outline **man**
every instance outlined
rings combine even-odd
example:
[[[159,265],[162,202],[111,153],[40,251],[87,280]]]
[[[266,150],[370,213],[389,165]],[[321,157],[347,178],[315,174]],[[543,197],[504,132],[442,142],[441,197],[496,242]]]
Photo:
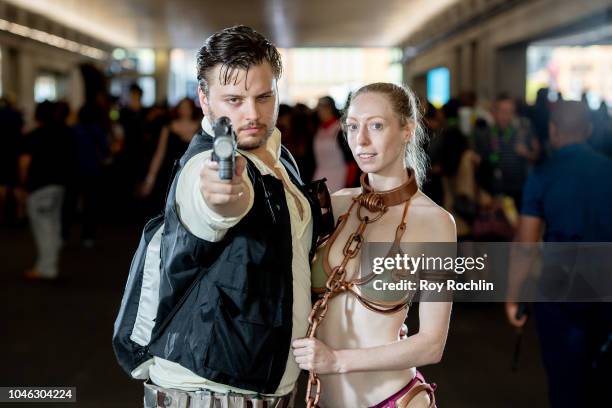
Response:
[[[134,193],[136,187],[144,178],[149,161],[153,151],[153,145],[147,127],[147,116],[150,110],[142,105],[143,89],[136,83],[132,83],[129,88],[127,103],[119,112],[119,121],[123,135],[123,148],[116,158],[115,163],[119,176],[120,189],[128,204],[127,216],[132,219],[142,211],[135,200]]]
[[[551,146],[557,151],[530,175],[525,186],[522,209],[516,240],[520,243],[534,243],[539,241],[544,230],[543,242],[612,242],[612,183],[601,178],[612,175],[612,161],[591,149],[585,142],[591,131],[588,112],[581,102],[558,102],[551,116],[549,133]],[[612,368],[604,356],[606,342],[612,339],[612,308],[610,303],[535,303],[535,316],[543,360],[549,378],[549,398],[552,407],[612,406],[612,398],[606,387],[612,374]],[[516,318],[518,293],[535,256],[533,249],[523,252],[517,244],[511,260],[508,302],[506,306],[508,320],[514,327],[523,327],[526,317]],[[564,264],[558,269],[559,253],[544,258],[541,280],[558,282],[564,280]],[[576,289],[568,286],[561,291]],[[593,259],[594,265],[602,261]],[[523,249],[533,248],[527,244]],[[578,269],[584,269],[583,265],[578,265]]]
[[[198,96],[204,115],[202,129],[194,138],[183,158],[168,195],[163,227],[156,232],[148,246],[136,316],[130,319],[129,300],[124,300],[115,328],[115,349],[121,364],[137,378],[151,378],[145,386],[145,406],[199,407],[220,406],[292,407],[296,382],[300,371],[290,354],[291,341],[306,334],[310,309],[310,260],[314,243],[313,219],[320,211],[306,192],[290,156],[281,146],[280,133],[275,127],[279,107],[277,82],[282,70],[280,54],[269,41],[249,27],[235,26],[216,33],[207,39],[197,56]],[[237,136],[238,152],[235,175],[231,180],[220,180],[217,163],[211,160],[213,123],[223,115],[230,119]],[[124,358],[132,349],[152,358]],[[133,343],[121,338],[126,330]]]
[[[35,117],[37,124],[36,128],[26,135],[19,157],[19,182],[20,196],[27,197],[26,204],[32,232],[37,250],[37,256],[33,267],[24,272],[24,277],[28,280],[56,280],[59,276],[59,260],[62,243],[61,232],[61,215],[66,187],[77,166],[73,132],[61,121],[57,120],[59,105],[45,100],[36,106]]]
[[[529,124],[521,118],[516,117],[516,109],[515,102],[508,94],[500,94],[494,102],[493,111],[494,125],[490,127],[477,128],[474,140],[476,152],[482,157],[481,166],[484,188],[493,195],[505,195],[513,198],[516,206],[521,204],[521,191],[526,178],[529,165],[537,160],[540,147],[538,141],[532,134]]]

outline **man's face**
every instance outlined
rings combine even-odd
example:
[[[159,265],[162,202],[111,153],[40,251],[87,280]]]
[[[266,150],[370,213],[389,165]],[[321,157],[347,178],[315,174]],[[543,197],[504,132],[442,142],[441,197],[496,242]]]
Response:
[[[140,106],[142,97],[141,93],[137,91],[130,91],[129,96],[129,106],[135,107]]]
[[[493,113],[494,119],[497,126],[501,128],[506,128],[511,125],[514,119],[515,115],[515,105],[513,101],[504,99],[505,100],[500,100],[495,103],[495,107]]]
[[[247,74],[246,70],[236,69],[227,84],[219,84],[221,64],[216,65],[207,75],[208,85],[208,96],[198,87],[198,94],[204,115],[210,120],[211,124],[220,117],[228,116],[237,135],[238,147],[245,150],[255,149],[265,144],[274,129],[278,112],[277,83],[269,63],[264,63],[250,67]]]

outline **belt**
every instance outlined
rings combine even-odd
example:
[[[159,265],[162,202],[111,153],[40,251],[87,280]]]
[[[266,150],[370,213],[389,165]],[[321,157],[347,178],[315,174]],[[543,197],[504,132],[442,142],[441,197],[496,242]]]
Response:
[[[291,393],[278,397],[269,397],[258,395],[250,395],[231,392],[227,393],[219,393],[208,390],[192,391],[185,391],[159,387],[147,381],[144,385],[144,404],[145,408],[156,408],[160,407],[165,408],[293,408],[296,391],[295,387]]]

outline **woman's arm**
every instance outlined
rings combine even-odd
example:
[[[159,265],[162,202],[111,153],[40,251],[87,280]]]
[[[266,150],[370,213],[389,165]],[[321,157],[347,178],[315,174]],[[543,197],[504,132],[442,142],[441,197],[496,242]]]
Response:
[[[158,174],[166,154],[169,135],[168,127],[164,126],[161,131],[156,150],[150,164],[148,172],[143,184],[141,192],[143,196],[149,195],[152,191]]]

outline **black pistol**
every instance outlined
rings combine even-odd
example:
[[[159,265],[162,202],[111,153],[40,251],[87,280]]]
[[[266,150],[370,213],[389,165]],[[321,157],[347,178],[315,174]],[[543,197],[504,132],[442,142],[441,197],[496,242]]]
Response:
[[[235,160],[237,143],[236,142],[236,135],[232,128],[231,122],[228,117],[221,117],[213,124],[214,135],[212,156],[212,160],[219,163],[219,177],[223,180],[231,180],[235,173]]]

